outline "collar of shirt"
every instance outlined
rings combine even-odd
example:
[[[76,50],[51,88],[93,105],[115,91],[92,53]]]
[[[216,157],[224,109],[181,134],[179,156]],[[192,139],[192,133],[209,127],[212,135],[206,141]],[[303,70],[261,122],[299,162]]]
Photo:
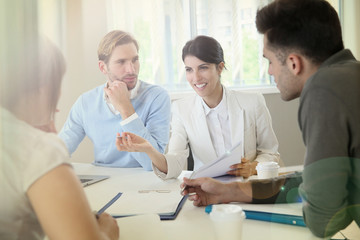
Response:
[[[231,149],[231,134],[229,118],[228,119],[227,102],[225,90],[223,87],[223,94],[222,99],[218,105],[214,108],[209,108],[204,101],[202,102],[205,114],[209,132],[212,143],[217,156],[218,158],[225,153],[227,149]]]
[[[103,98],[104,100],[107,104],[112,113],[116,114],[114,115],[119,115],[120,113],[121,112],[117,111],[110,101],[108,97],[105,93],[105,91],[103,91]],[[131,91],[130,89],[130,99],[134,99],[138,94],[138,90],[140,86],[140,80],[137,80],[137,82],[135,86]],[[108,82],[106,82],[104,87],[108,87]]]
[[[220,102],[215,108],[211,108],[207,105],[203,99],[202,98],[202,103],[205,113],[205,114],[207,117],[210,113],[212,111],[218,114],[221,118],[225,118],[226,119],[228,114],[227,111],[227,103],[225,90],[223,87],[223,94],[222,99]]]

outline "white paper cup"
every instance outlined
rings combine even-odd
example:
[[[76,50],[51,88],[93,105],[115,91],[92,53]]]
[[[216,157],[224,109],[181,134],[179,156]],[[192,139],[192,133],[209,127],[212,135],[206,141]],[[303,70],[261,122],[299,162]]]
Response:
[[[277,177],[278,175],[279,166],[277,162],[261,162],[256,165],[257,174],[259,179],[265,179]]]
[[[243,221],[245,218],[245,214],[240,206],[231,204],[220,204],[218,205],[213,205],[210,213],[210,217],[214,225],[216,235],[216,239],[221,240],[242,240],[242,229]]]

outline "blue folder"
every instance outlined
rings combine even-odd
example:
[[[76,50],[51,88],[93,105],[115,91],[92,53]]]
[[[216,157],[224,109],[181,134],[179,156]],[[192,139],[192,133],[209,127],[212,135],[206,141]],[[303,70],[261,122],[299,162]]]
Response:
[[[306,227],[306,225],[302,216],[283,214],[273,213],[256,211],[246,210],[244,210],[247,219],[251,219],[256,220],[274,222],[278,223],[287,224],[301,226]]]
[[[306,227],[306,225],[302,216],[296,215],[283,214],[267,212],[260,211],[246,210],[242,210],[245,212],[246,218],[247,219],[257,220],[264,221],[293,225]],[[208,205],[207,207],[206,205],[205,212],[209,214],[212,210],[212,205]]]

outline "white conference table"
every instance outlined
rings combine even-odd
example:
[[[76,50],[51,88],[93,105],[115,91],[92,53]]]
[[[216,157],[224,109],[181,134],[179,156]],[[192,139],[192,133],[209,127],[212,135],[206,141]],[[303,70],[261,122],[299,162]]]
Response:
[[[85,163],[73,163],[76,174],[110,175],[110,178],[84,188],[86,194],[90,203],[91,208],[95,211],[102,207],[119,192],[123,192],[133,190],[152,189],[150,190],[169,189],[180,189],[181,179],[175,179],[163,181],[152,172],[145,171],[141,168],[114,168],[100,167]],[[141,228],[145,226],[163,231],[162,239],[181,240],[185,239],[190,240],[202,240],[200,239],[212,240],[216,240],[213,224],[210,219],[208,214],[205,213],[204,207],[196,207],[192,205],[192,202],[187,200],[182,209],[175,220],[160,221],[153,217],[141,223]],[[320,239],[313,236],[308,228],[283,224],[245,219],[243,223],[243,240],[282,239],[302,240],[313,239]],[[137,238],[135,237],[143,230],[135,228],[134,232],[127,233],[126,239],[142,239],[141,237]],[[154,239],[150,233],[145,239]],[[120,233],[125,230],[120,227]],[[127,221],[124,217],[121,221]],[[157,240],[159,240],[159,236],[156,236]],[[144,221],[140,217],[140,221]]]

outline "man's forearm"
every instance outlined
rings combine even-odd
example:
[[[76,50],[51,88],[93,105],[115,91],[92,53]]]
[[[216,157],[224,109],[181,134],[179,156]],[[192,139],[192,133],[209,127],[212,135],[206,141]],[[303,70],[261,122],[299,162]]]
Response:
[[[282,203],[299,202],[301,201],[300,197],[298,193],[298,188],[302,181],[302,173],[297,172],[289,175],[284,175],[273,179],[255,180],[251,181],[252,191],[252,203]]]
[[[224,194],[224,202],[239,202],[250,203],[252,200],[252,190],[251,183],[249,182],[234,182],[228,184],[228,195],[226,194]]]

